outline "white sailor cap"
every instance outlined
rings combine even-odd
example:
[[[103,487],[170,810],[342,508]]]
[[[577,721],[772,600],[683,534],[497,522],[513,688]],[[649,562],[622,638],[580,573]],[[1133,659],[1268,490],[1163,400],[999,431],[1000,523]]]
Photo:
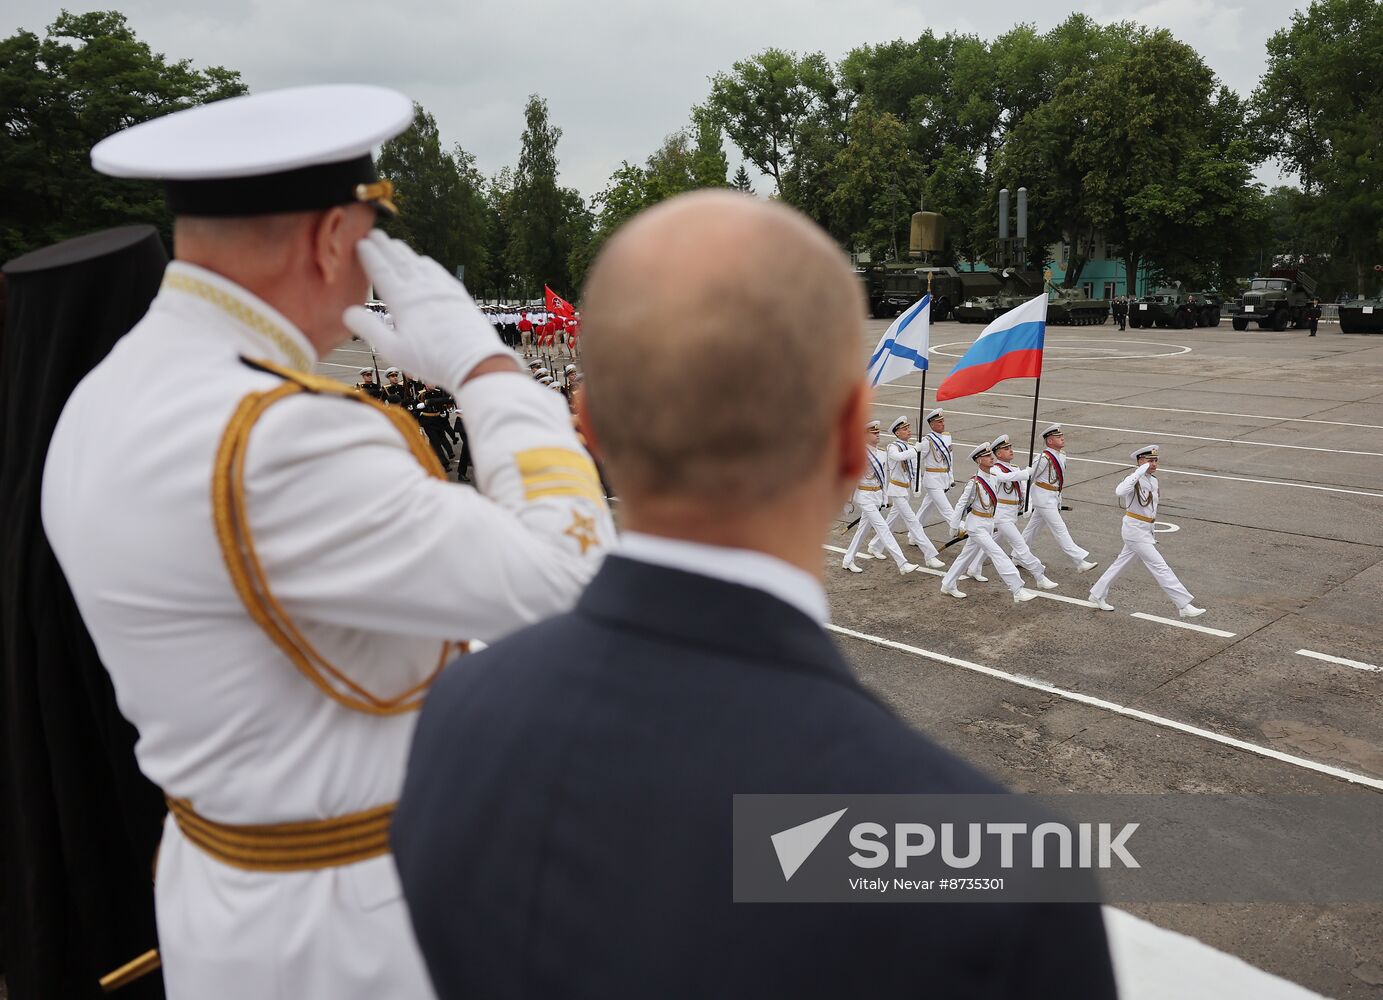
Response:
[[[373,375],[374,369],[366,367],[359,370],[361,375]]]
[[[549,369],[545,367],[540,367],[536,371],[536,375],[540,377],[548,376],[552,375]]]
[[[930,423],[934,420],[944,415],[944,410],[938,406],[927,413],[925,419],[927,423]]]
[[[1005,433],[997,436],[990,443],[991,449],[997,452],[1000,447],[1005,446],[1013,447],[1009,436]]]
[[[867,422],[865,426],[865,431],[876,431],[881,429],[881,422],[876,419]]]
[[[407,96],[390,89],[353,83],[297,87],[230,98],[182,110],[137,124],[102,140],[90,151],[93,168],[114,177],[160,180],[165,184],[169,205],[175,215],[234,217],[318,210],[365,201],[394,214],[392,183],[377,177],[370,150],[405,131],[413,119],[413,105]]]
[[[561,392],[562,390],[562,386],[554,380],[548,383],[548,387],[556,391]]]
[[[970,459],[974,461],[986,454],[992,454],[992,445],[988,442],[982,442],[973,448],[969,454]]]
[[[401,370],[397,367],[391,367],[386,370],[385,375],[402,375]]]
[[[529,369],[532,370],[536,369],[541,366],[541,361],[536,358],[528,360],[527,364]]]
[[[901,426],[910,424],[908,418],[904,415],[900,415],[890,424],[890,433],[894,433]]]
[[[567,364],[564,369],[564,373],[569,374],[577,372],[577,366],[574,364]]]
[[[1057,423],[1053,423],[1047,427],[1041,432],[1041,436],[1045,439],[1050,436],[1063,433],[1061,425]]]
[[[1132,459],[1136,464],[1142,457],[1150,457],[1157,458],[1159,450],[1159,445],[1155,444],[1149,444],[1139,448],[1130,454]]]

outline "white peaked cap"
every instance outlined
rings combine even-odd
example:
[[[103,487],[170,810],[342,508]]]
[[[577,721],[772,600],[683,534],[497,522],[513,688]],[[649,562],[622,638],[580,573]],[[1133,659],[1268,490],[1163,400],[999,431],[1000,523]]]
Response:
[[[1005,433],[995,437],[991,443],[991,448],[997,451],[998,448],[1004,445],[1012,445],[1010,437]]]
[[[992,445],[988,442],[982,442],[968,453],[972,461],[976,461],[984,455],[992,453]]]
[[[881,422],[876,419],[867,422],[865,426],[865,431],[873,430],[877,430],[881,429]]]
[[[929,423],[936,418],[943,415],[943,409],[937,406],[926,414],[925,420]]]
[[[1136,463],[1141,458],[1149,455],[1156,456],[1159,450],[1159,445],[1155,444],[1149,444],[1139,448],[1131,453],[1131,459]]]
[[[1041,435],[1044,439],[1052,434],[1061,433],[1062,431],[1061,425],[1057,423],[1052,423],[1041,432]]]
[[[907,416],[899,416],[894,420],[890,426],[890,433],[894,432],[901,426],[909,423]]]

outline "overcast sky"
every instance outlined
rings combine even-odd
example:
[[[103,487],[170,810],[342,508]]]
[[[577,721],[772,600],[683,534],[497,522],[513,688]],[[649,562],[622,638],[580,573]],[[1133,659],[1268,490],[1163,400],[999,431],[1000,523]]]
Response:
[[[365,82],[395,87],[421,103],[436,116],[445,144],[459,143],[474,154],[486,174],[517,160],[524,102],[535,91],[547,99],[553,121],[564,130],[559,152],[562,182],[592,196],[623,159],[639,163],[670,133],[687,122],[691,106],[706,99],[709,76],[769,46],[839,58],[858,45],[953,30],[991,38],[1028,18],[1044,31],[1078,11],[1104,23],[1127,19],[1167,29],[1196,49],[1225,83],[1247,96],[1265,65],[1265,40],[1304,5],[1283,0],[1081,0],[1034,14],[1035,5],[1017,0],[826,2],[822,0],[701,0],[680,4],[610,0],[597,3],[472,0],[125,0],[90,3],[85,0],[5,0],[0,6],[0,38],[22,27],[41,34],[60,10],[121,9],[139,37],[171,58],[189,58],[198,66],[218,64],[240,71],[252,91],[319,82]],[[1259,179],[1275,183],[1278,171],[1268,164]],[[727,145],[733,173],[739,153]]]

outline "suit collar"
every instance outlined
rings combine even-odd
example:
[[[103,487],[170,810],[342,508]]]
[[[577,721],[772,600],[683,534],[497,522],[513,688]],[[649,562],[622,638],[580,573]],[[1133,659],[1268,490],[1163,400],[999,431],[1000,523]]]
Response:
[[[792,668],[825,675],[858,688],[854,673],[824,630],[801,611],[762,590],[697,574],[610,555],[577,603],[577,612],[630,630],[658,636],[677,644],[720,652],[749,660],[766,661],[765,665]]]

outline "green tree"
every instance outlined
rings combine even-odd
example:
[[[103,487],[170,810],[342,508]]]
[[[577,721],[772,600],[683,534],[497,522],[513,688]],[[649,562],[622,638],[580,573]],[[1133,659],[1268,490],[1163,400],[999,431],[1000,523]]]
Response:
[[[563,130],[551,123],[546,102],[537,95],[531,95],[525,107],[525,128],[509,206],[508,272],[514,275],[526,294],[537,295],[545,283],[560,291],[569,291],[573,286],[569,267],[571,253],[590,225],[590,216],[577,192],[559,187],[557,148]]]
[[[692,109],[692,127],[694,145],[691,172],[695,187],[699,188],[727,186],[728,160],[723,147],[723,138],[721,125],[714,112],[709,107],[697,106]]]
[[[741,163],[735,175],[729,185],[734,189],[740,192],[751,195],[755,194],[750,178],[744,164]]]
[[[172,224],[159,186],[151,182],[120,180],[97,174],[90,166],[89,151],[97,141],[121,129],[176,110],[247,92],[237,73],[218,67],[196,70],[188,60],[171,61],[139,40],[122,14],[111,10],[77,14],[64,11],[49,25],[43,38],[24,30],[0,41],[0,237],[0,261],[59,240],[109,226],[143,222],[157,224],[168,238]]]
[[[868,98],[862,101],[850,121],[847,143],[832,163],[836,182],[826,200],[833,232],[857,249],[868,249],[875,257],[898,256],[900,245],[906,251],[911,212],[916,208],[916,193],[922,189],[923,170],[920,161],[908,144],[908,129],[894,114],[879,111]]]
[[[1363,292],[1379,286],[1373,264],[1383,263],[1383,6],[1373,0],[1314,0],[1306,11],[1293,14],[1291,25],[1273,35],[1267,43],[1268,65],[1252,101],[1256,116],[1256,134],[1268,141],[1268,150],[1283,166],[1297,173],[1310,200],[1311,227],[1327,237],[1329,244],[1318,249],[1345,256],[1353,267],[1353,289]]]
[[[415,103],[413,124],[402,134],[382,146],[378,162],[381,174],[394,182],[400,214],[384,223],[387,231],[452,270],[464,266],[467,284],[476,290],[491,284],[490,261],[486,249],[487,207],[483,179],[476,167],[474,156],[458,146],[449,152],[442,147],[435,119],[422,106]]]

